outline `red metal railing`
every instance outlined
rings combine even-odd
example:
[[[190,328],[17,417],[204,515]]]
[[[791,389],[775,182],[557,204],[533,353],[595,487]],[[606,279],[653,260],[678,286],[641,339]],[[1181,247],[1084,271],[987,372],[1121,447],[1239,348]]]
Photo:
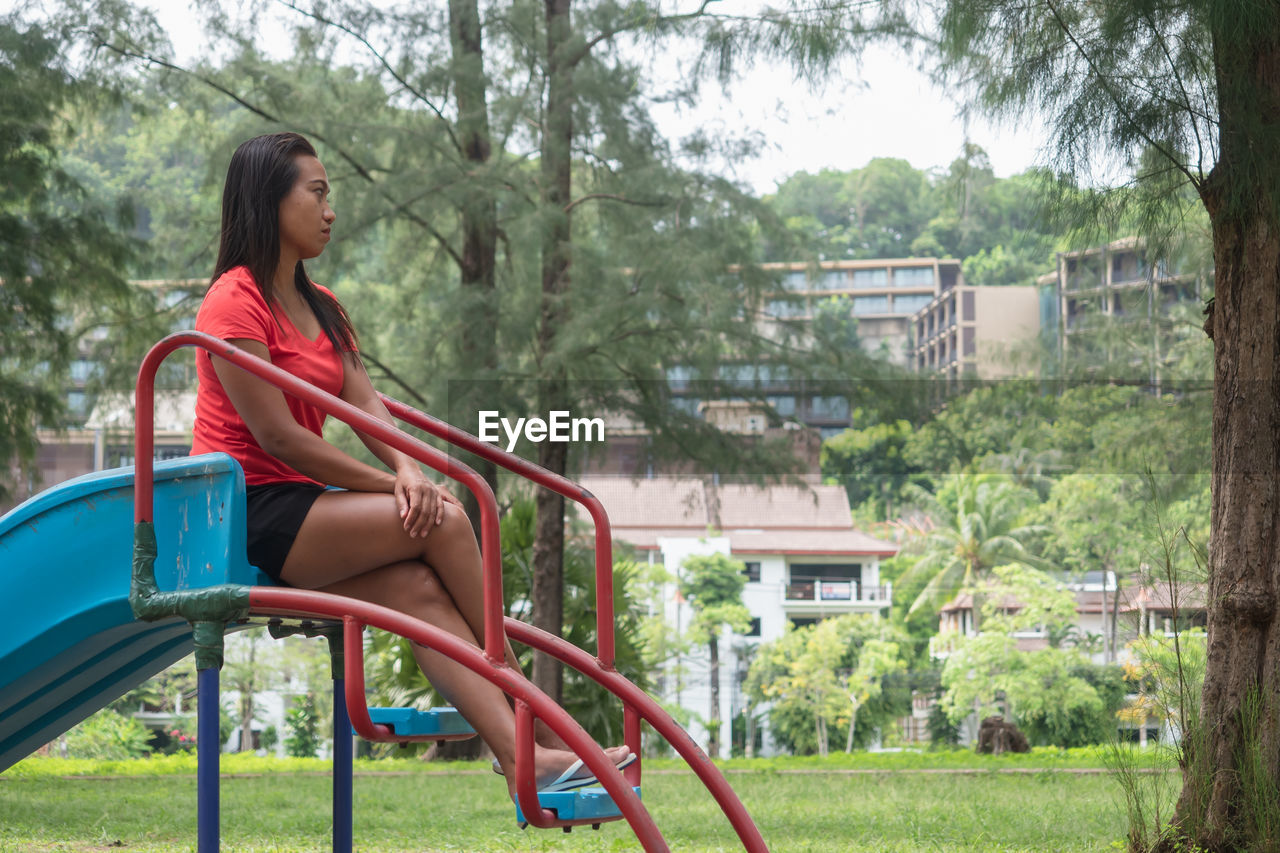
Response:
[[[135,455],[135,522],[153,520],[153,480],[154,378],[163,359],[181,347],[197,347],[224,359],[468,487],[479,504],[484,582],[484,653],[448,633],[406,615],[368,603],[311,591],[280,588],[254,588],[249,595],[254,612],[263,615],[309,615],[343,620],[346,632],[368,625],[393,632],[440,651],[490,680],[517,700],[517,756],[532,757],[533,717],[541,718],[572,747],[613,798],[646,850],[665,850],[667,845],[630,785],[639,783],[640,761],[627,768],[625,779],[576,721],[505,662],[501,561],[496,500],[487,483],[473,469],[389,424],[224,341],[199,332],[180,332],[162,339],[144,358],[137,381]],[[742,804],[709,758],[658,704],[615,671],[611,528],[602,504],[583,487],[386,396],[388,411],[401,419],[586,506],[596,524],[597,615],[598,650],[596,658],[556,637],[514,620],[506,620],[513,637],[574,667],[616,694],[625,704],[624,732],[627,744],[639,755],[641,716],[657,729],[688,762],[713,795],[749,851],[767,851],[766,845]],[[516,794],[524,814],[534,826],[566,825],[538,805],[532,760],[517,760]]]

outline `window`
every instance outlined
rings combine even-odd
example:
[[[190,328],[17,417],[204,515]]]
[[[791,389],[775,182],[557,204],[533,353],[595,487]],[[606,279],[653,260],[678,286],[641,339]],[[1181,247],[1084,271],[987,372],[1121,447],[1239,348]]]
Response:
[[[879,314],[888,313],[889,309],[888,296],[868,296],[866,297],[855,297],[853,300],[853,310],[855,315]]]
[[[776,299],[770,301],[766,308],[766,314],[776,318],[782,319],[803,316],[805,313],[805,305],[803,300],[796,300]]]
[[[796,411],[796,397],[787,395],[785,396],[768,396],[764,399],[774,410],[781,417],[790,417],[795,415]]]
[[[672,408],[693,417],[701,419],[702,416],[700,411],[701,399],[690,397],[677,397],[671,399],[670,404]]]
[[[690,382],[695,376],[695,372],[694,368],[688,366],[678,365],[666,369],[666,376],[669,388],[673,390],[683,390],[687,388]]]
[[[932,301],[933,297],[928,294],[921,294],[917,295],[899,295],[894,297],[894,311],[897,313],[913,314],[926,306]]]
[[[744,635],[750,637],[757,637],[761,636],[761,618],[757,618],[750,619],[750,626]]]
[[[812,417],[827,419],[848,419],[850,411],[848,401],[845,397],[837,396],[816,396],[811,399],[810,412]]]
[[[756,583],[760,582],[761,574],[761,565],[759,561],[748,561],[744,563],[745,567],[743,572],[749,583]]]
[[[933,268],[929,267],[919,267],[917,268],[900,268],[894,270],[894,287],[933,287],[935,283]]]
[[[880,268],[876,269],[853,270],[853,286],[856,288],[867,288],[888,287],[888,269]]]
[[[725,365],[720,368],[720,376],[727,382],[737,387],[750,387],[757,383],[758,370],[755,365],[747,364],[743,365]]]
[[[794,292],[799,291],[804,291],[808,289],[807,274],[804,270],[788,272],[783,279],[783,285],[786,290]]]
[[[822,288],[826,290],[839,290],[848,289],[849,285],[849,279],[847,270],[829,270],[824,273],[822,280]]]

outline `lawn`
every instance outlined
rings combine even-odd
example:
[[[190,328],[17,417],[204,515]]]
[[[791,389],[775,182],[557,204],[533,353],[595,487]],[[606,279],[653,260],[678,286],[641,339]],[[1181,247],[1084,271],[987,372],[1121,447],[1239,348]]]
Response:
[[[729,769],[729,778],[774,851],[1110,851],[1126,830],[1116,782],[1107,774],[1054,769],[1008,772],[1015,767],[981,763],[971,772],[934,772],[918,769],[855,769],[775,760],[761,769]],[[195,832],[195,779],[187,774],[74,778],[33,771],[28,761],[0,777],[0,850],[193,850]],[[639,849],[624,823],[607,824],[600,832],[518,830],[500,780],[470,764],[451,772],[361,772],[355,786],[355,847],[363,851],[559,851]],[[329,847],[329,778],[293,765],[252,775],[232,775],[223,782],[223,851],[312,851]],[[691,772],[660,764],[645,776],[644,798],[660,829],[676,851],[741,850],[728,824]]]

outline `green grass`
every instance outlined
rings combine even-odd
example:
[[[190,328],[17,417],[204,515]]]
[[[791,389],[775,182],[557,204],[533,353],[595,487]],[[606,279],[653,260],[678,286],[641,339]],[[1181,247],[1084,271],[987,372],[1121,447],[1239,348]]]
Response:
[[[813,767],[805,760],[773,760],[767,769],[728,768],[729,778],[774,851],[1104,851],[1124,836],[1124,819],[1117,804],[1119,787],[1108,775],[1063,772],[997,773],[848,772],[859,768]],[[51,774],[51,759],[24,762],[0,776],[0,851],[194,850],[196,780],[173,761],[166,776],[155,772],[157,762],[132,762],[153,772],[104,778],[81,766],[82,779]],[[364,851],[562,851],[639,849],[624,823],[607,824],[601,831],[518,830],[501,781],[477,764],[456,766],[442,775],[441,766],[410,762],[376,762],[390,772],[362,772],[355,782],[355,848]],[[223,851],[309,851],[329,848],[330,783],[324,762],[297,764],[226,757],[224,773],[260,773],[226,778],[223,783]],[[651,761],[644,785],[644,800],[674,851],[711,851],[742,849],[728,824],[692,773]]]

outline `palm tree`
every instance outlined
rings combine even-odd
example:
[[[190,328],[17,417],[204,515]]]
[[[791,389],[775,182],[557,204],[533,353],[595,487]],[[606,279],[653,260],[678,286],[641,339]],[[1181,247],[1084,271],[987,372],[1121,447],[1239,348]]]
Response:
[[[922,557],[902,575],[899,583],[909,589],[927,577],[927,582],[908,610],[909,614],[928,604],[940,604],[959,589],[972,589],[987,578],[993,567],[1013,562],[1044,569],[1046,563],[1028,551],[1027,543],[1045,528],[1020,523],[1024,512],[1035,494],[1003,477],[985,475],[955,474],[935,494],[919,493],[930,513],[940,524],[927,535]]]

